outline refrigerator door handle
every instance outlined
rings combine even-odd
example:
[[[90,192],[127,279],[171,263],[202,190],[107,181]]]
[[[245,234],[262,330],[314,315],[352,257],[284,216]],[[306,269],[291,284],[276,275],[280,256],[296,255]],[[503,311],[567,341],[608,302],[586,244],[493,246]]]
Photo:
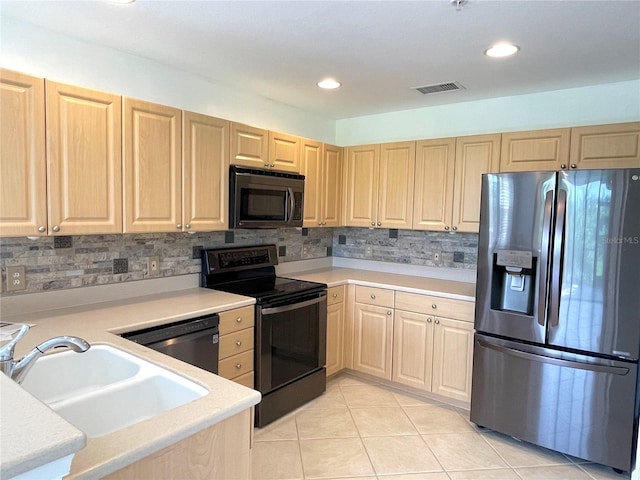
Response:
[[[540,262],[539,268],[541,273],[539,277],[538,292],[538,324],[544,326],[546,322],[547,293],[549,262],[549,250],[553,199],[554,192],[549,190],[546,194],[543,219],[543,225],[541,251]]]
[[[563,256],[563,243],[565,223],[567,191],[559,188],[556,215],[556,219],[553,243],[553,260],[551,276],[550,295],[550,327],[557,327],[559,323],[559,307],[561,288],[561,275]]]
[[[630,368],[603,365],[555,358],[523,351],[490,343],[480,340],[475,340],[479,347],[490,349],[502,353],[527,360],[550,364],[557,366],[603,373],[619,375],[627,375]]]

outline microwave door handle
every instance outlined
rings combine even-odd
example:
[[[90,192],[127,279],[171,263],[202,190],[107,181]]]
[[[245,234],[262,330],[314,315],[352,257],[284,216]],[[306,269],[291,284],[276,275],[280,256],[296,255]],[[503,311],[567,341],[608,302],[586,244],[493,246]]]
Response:
[[[295,201],[294,194],[292,188],[288,187],[287,189],[288,193],[289,207],[289,214],[287,219],[286,217],[286,223],[291,223],[293,220],[295,208]]]

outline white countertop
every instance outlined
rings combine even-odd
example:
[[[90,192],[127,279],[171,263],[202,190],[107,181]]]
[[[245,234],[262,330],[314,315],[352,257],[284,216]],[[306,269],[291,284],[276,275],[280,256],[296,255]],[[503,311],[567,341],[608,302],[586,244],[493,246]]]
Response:
[[[347,268],[326,268],[295,273],[289,273],[284,276],[327,284],[329,287],[346,284],[354,284],[391,289],[413,293],[432,295],[467,301],[475,301],[475,284],[471,283],[431,278],[420,276],[400,275],[402,274]]]
[[[48,310],[49,295],[30,295],[29,303],[44,301],[42,305],[30,305],[22,310],[30,313],[17,314],[21,306],[11,299],[11,316],[4,311],[2,320],[35,325],[16,347],[16,357],[20,357],[40,342],[57,335],[72,335],[81,337],[93,344],[108,344],[144,358],[182,375],[204,386],[210,393],[195,401],[103,437],[88,439],[83,449],[84,435],[5,377],[2,381],[2,446],[0,453],[1,477],[5,478],[31,469],[79,449],[74,458],[70,478],[97,478],[111,473],[254,405],[260,401],[260,393],[121,338],[118,334],[254,304],[255,299],[201,288],[189,288],[181,290],[62,308],[54,302],[56,308]],[[333,286],[345,284],[356,284],[446,297],[474,302],[475,287],[473,283],[352,268],[327,267],[303,272],[282,272],[283,276],[318,282]],[[14,405],[20,405],[22,420],[5,417],[5,412],[13,412]],[[33,435],[27,427],[34,424],[46,435]],[[28,457],[28,452],[39,452],[39,461]],[[20,400],[21,396],[29,397],[28,401]]]
[[[41,403],[5,377],[2,384],[2,424],[1,477],[6,478],[31,469],[79,449],[74,458],[70,478],[97,478],[113,472],[257,404],[261,398],[258,392],[119,337],[120,333],[254,304],[251,298],[199,288],[88,305],[11,316],[3,315],[3,321],[35,324],[17,346],[15,354],[19,357],[44,340],[60,335],[70,335],[82,337],[92,344],[108,344],[138,356],[184,376],[208,389],[209,393],[204,397],[103,437],[87,439],[83,449],[84,434],[72,427]],[[28,456],[31,451],[41,452],[39,462]],[[41,434],[35,436],[29,426],[37,425]],[[14,409],[21,414],[15,418]]]

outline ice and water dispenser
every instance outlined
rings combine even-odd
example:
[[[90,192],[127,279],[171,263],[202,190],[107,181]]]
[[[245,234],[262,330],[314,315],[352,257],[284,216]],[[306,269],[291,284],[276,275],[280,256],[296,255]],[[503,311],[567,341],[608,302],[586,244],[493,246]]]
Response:
[[[537,259],[531,251],[513,250],[496,250],[493,255],[492,276],[491,309],[516,312],[531,316],[533,312],[536,280],[536,267]]]

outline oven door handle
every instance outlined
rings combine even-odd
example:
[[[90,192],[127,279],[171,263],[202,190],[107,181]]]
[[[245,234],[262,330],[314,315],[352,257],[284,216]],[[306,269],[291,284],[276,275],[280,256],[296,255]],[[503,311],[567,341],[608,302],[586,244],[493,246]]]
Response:
[[[281,313],[298,309],[308,306],[320,303],[325,299],[324,294],[323,296],[310,300],[277,307],[261,308],[261,314],[265,315]]]

